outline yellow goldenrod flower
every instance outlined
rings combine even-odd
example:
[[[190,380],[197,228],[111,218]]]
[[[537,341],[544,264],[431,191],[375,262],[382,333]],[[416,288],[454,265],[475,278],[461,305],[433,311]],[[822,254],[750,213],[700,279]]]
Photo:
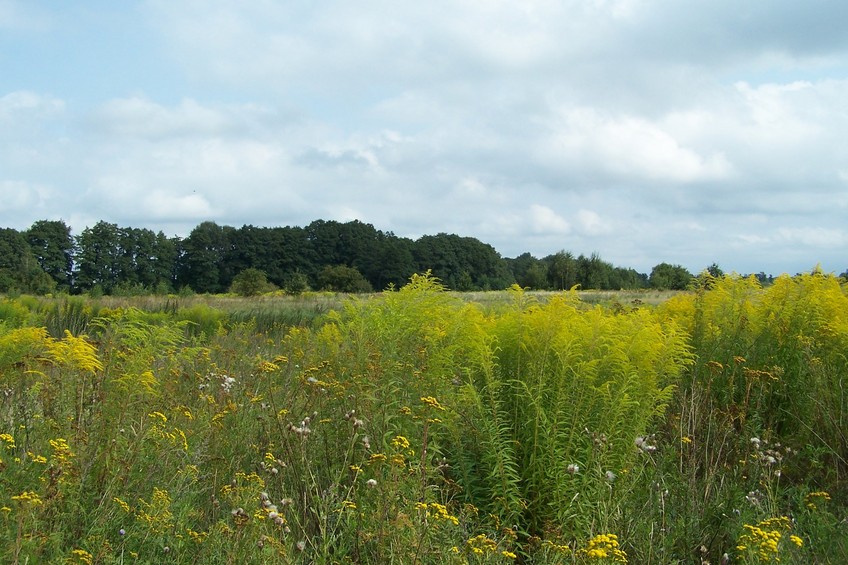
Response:
[[[435,409],[444,411],[445,409],[439,402],[435,397],[429,396],[419,398],[423,403]]]
[[[149,417],[153,419],[160,419],[162,423],[167,423],[168,419],[166,415],[163,413],[159,411],[155,411],[153,412],[148,414]]]
[[[258,368],[259,372],[266,373],[274,372],[279,370],[281,368],[276,364],[269,361],[260,361]]]
[[[120,498],[118,497],[113,497],[113,501],[117,504],[122,508],[124,512],[129,513],[130,513],[130,508],[129,504]]]

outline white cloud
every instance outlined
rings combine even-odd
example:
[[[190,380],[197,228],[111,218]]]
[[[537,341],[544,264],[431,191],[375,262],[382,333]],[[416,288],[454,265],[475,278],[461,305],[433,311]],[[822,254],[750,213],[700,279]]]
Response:
[[[580,231],[586,235],[593,236],[608,234],[612,232],[612,228],[609,223],[605,220],[597,213],[591,210],[582,209],[577,212],[577,224],[580,228]]]
[[[37,219],[50,219],[59,218],[63,216],[67,217],[72,207],[53,187],[39,183],[17,180],[5,180],[0,177],[0,227],[11,227],[15,229],[24,229],[28,227]]]
[[[714,261],[731,269],[754,270],[786,261],[845,261],[835,243],[845,243],[848,107],[848,41],[842,29],[848,4],[811,0],[812,4],[755,0],[743,9],[727,0],[692,5],[666,0],[508,0],[399,3],[382,0],[312,2],[146,1],[139,4],[138,26],[119,4],[96,17],[72,18],[68,8],[31,9],[32,3],[0,1],[0,29],[13,23],[23,65],[4,75],[9,90],[0,93],[0,181],[5,199],[0,214],[106,220],[129,225],[165,222],[184,234],[203,218],[229,224],[304,224],[317,218],[361,219],[404,236],[446,231],[479,237],[510,257],[527,250],[543,256],[563,248],[647,269],[663,260],[699,269]],[[94,25],[112,17],[124,23],[135,66],[127,73],[105,64],[118,45]],[[35,25],[66,21],[47,35]]]
[[[468,178],[461,179],[457,187],[458,192],[463,195],[466,195],[470,197],[482,197],[486,196],[487,192],[486,186],[481,181],[474,177],[466,177]]]
[[[197,194],[170,194],[162,190],[155,190],[143,196],[142,205],[146,216],[154,221],[165,220],[194,221],[200,222],[206,219],[217,216],[219,212],[213,209],[205,197]]]
[[[19,214],[28,214],[33,209],[38,209],[43,208],[51,193],[50,189],[44,186],[34,185],[22,181],[0,180],[0,201],[2,201],[2,215],[4,220],[8,221]]]
[[[530,206],[529,223],[530,221],[529,230],[536,234],[567,235],[571,230],[571,226],[566,220],[550,208],[543,205],[535,204]]]
[[[99,109],[93,122],[102,133],[129,137],[155,139],[178,136],[209,136],[238,134],[262,129],[268,121],[273,124],[278,121],[273,111],[254,104],[249,104],[215,107],[201,104],[190,98],[183,99],[177,107],[169,107],[158,104],[144,97],[136,96],[131,98],[109,100]]]
[[[843,229],[833,228],[811,227],[805,227],[801,228],[780,228],[777,230],[775,240],[780,243],[785,244],[800,244],[807,247],[820,248],[830,248],[843,250],[848,248],[848,234]]]
[[[0,121],[21,120],[28,117],[47,118],[62,111],[65,107],[65,103],[60,99],[25,90],[21,90],[8,93],[0,98]]]
[[[692,149],[682,146],[670,135],[660,127],[642,118],[632,116],[614,117],[589,108],[565,109],[552,134],[542,148],[545,159],[554,162],[560,159],[568,168],[587,164],[599,171],[619,177],[632,177],[654,180],[687,183],[704,180],[722,179],[730,174],[732,167],[723,154],[702,156]]]

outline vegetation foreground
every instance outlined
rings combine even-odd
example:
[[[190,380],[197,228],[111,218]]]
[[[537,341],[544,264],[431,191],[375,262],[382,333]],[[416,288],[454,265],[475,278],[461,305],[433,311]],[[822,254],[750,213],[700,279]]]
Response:
[[[247,316],[204,304],[169,302],[158,308],[118,306],[82,297],[5,299],[0,305],[0,558],[7,563],[754,563],[848,563],[848,288],[835,277],[815,273],[778,279],[766,289],[751,278],[706,279],[700,290],[679,294],[655,306],[637,301],[590,306],[571,291],[542,300],[515,287],[504,299],[482,305],[446,291],[435,278],[420,274],[399,290],[344,301],[339,308],[291,322],[263,310]]]

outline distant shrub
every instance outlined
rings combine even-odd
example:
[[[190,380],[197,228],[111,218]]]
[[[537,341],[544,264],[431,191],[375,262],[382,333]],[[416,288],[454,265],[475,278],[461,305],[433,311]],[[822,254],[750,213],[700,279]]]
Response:
[[[273,290],[274,286],[268,282],[266,275],[263,271],[253,268],[249,268],[242,271],[237,275],[234,278],[230,288],[231,292],[243,297],[256,296]]]
[[[318,285],[321,289],[345,293],[365,293],[374,291],[371,285],[365,278],[355,267],[350,267],[343,265],[337,265],[333,266],[327,265],[321,272],[318,277]]]

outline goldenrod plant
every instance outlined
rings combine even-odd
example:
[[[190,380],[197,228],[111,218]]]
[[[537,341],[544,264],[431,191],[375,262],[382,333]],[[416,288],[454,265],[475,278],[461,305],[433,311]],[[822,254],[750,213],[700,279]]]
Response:
[[[407,285],[377,294],[348,297],[304,293],[298,296],[18,297],[0,300],[0,561],[11,563],[445,563],[606,564],[619,563],[848,563],[847,466],[848,302],[845,283],[817,271],[762,286],[754,280],[726,274],[655,303],[615,296],[584,301],[578,291],[538,294],[517,288],[483,297],[451,293],[429,273],[413,276]]]

